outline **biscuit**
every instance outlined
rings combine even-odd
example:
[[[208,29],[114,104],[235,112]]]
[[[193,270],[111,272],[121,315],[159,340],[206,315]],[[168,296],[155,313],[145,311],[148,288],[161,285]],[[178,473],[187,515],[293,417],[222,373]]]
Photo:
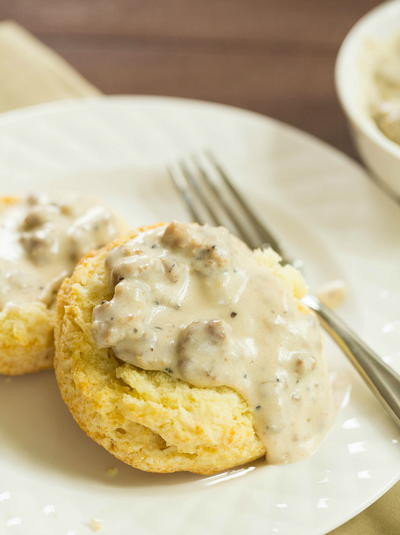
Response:
[[[188,471],[201,474],[210,474],[254,460],[266,454],[265,448],[255,433],[252,414],[245,400],[233,390],[227,387],[199,388],[173,378],[162,372],[144,370],[118,360],[106,349],[98,349],[91,333],[92,312],[95,306],[111,296],[105,268],[105,258],[109,251],[151,227],[142,227],[125,240],[119,240],[83,258],[77,266],[72,276],[64,281],[58,294],[55,334],[55,369],[57,381],[63,398],[80,427],[93,439],[116,457],[133,467],[146,471],[165,473],[179,471]],[[300,293],[302,279],[293,268],[282,268],[275,253],[264,254],[266,267],[287,283],[293,294]]]
[[[51,368],[53,364],[54,348],[55,305],[49,306],[38,300],[18,306],[9,304],[0,311],[0,374],[17,375],[32,373]],[[20,202],[20,198],[4,197],[0,199],[0,207],[4,208],[15,205]],[[118,220],[122,232],[126,230],[125,222]]]
[[[33,372],[51,367],[53,356],[53,330],[55,313],[42,303],[37,302],[26,305],[23,310],[19,307],[8,307],[0,312],[0,374],[16,375]],[[9,197],[2,197],[0,201],[0,205],[11,206],[19,202],[19,198]]]

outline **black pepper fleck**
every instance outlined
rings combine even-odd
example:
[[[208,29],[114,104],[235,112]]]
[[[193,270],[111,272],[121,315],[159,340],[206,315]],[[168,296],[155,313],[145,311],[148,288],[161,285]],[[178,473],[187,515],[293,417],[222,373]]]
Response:
[[[260,410],[261,409],[261,405],[257,405],[255,408],[256,410]]]
[[[231,318],[235,318],[237,316],[237,312],[232,311],[230,315]]]
[[[163,370],[167,373],[172,374],[173,372],[172,368],[167,367]]]

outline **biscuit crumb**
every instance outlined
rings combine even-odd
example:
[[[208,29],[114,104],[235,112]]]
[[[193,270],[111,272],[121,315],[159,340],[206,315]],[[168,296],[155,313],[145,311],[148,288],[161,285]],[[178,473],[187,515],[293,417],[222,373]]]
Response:
[[[43,508],[42,510],[45,515],[48,515],[55,514],[56,510],[55,511],[55,506],[52,504],[46,504]]]
[[[100,519],[92,518],[87,524],[90,529],[94,532],[99,532],[102,528],[102,522]]]
[[[106,470],[106,472],[107,476],[111,478],[115,478],[117,476],[119,472],[118,468],[114,467],[111,467]]]
[[[341,305],[344,301],[347,295],[347,289],[345,283],[341,280],[333,280],[324,284],[319,288],[317,292],[317,296],[322,303],[331,308],[335,308]]]

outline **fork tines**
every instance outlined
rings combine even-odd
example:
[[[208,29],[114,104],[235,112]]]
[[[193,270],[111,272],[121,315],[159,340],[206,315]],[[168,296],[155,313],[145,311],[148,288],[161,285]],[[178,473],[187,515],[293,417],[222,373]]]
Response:
[[[193,155],[168,168],[170,177],[179,194],[184,201],[193,219],[200,224],[208,223],[225,226],[232,232],[240,237],[252,248],[256,248],[269,245],[282,256],[282,252],[278,242],[268,229],[261,223],[247,202],[231,180],[223,167],[209,150],[199,155]]]

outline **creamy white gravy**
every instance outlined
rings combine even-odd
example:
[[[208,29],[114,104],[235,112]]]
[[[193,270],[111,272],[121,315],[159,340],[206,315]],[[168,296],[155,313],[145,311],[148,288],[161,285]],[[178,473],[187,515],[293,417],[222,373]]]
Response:
[[[310,455],[321,441],[331,422],[331,396],[318,321],[314,315],[302,309],[283,282],[260,261],[260,256],[224,229],[175,222],[143,234],[110,252],[105,261],[114,297],[96,306],[93,315],[92,331],[97,345],[102,348],[111,348],[117,358],[146,370],[159,370],[198,387],[230,386],[246,399],[253,414],[257,434],[266,446],[268,463],[288,463]]]
[[[89,250],[102,246],[117,235],[118,226],[115,216],[105,208],[89,199],[75,198],[70,201],[58,202],[51,200],[44,196],[31,195],[14,203],[2,204],[0,208],[0,311],[7,305],[20,305],[40,300],[48,306],[52,304],[62,280],[70,273],[78,260]]]

